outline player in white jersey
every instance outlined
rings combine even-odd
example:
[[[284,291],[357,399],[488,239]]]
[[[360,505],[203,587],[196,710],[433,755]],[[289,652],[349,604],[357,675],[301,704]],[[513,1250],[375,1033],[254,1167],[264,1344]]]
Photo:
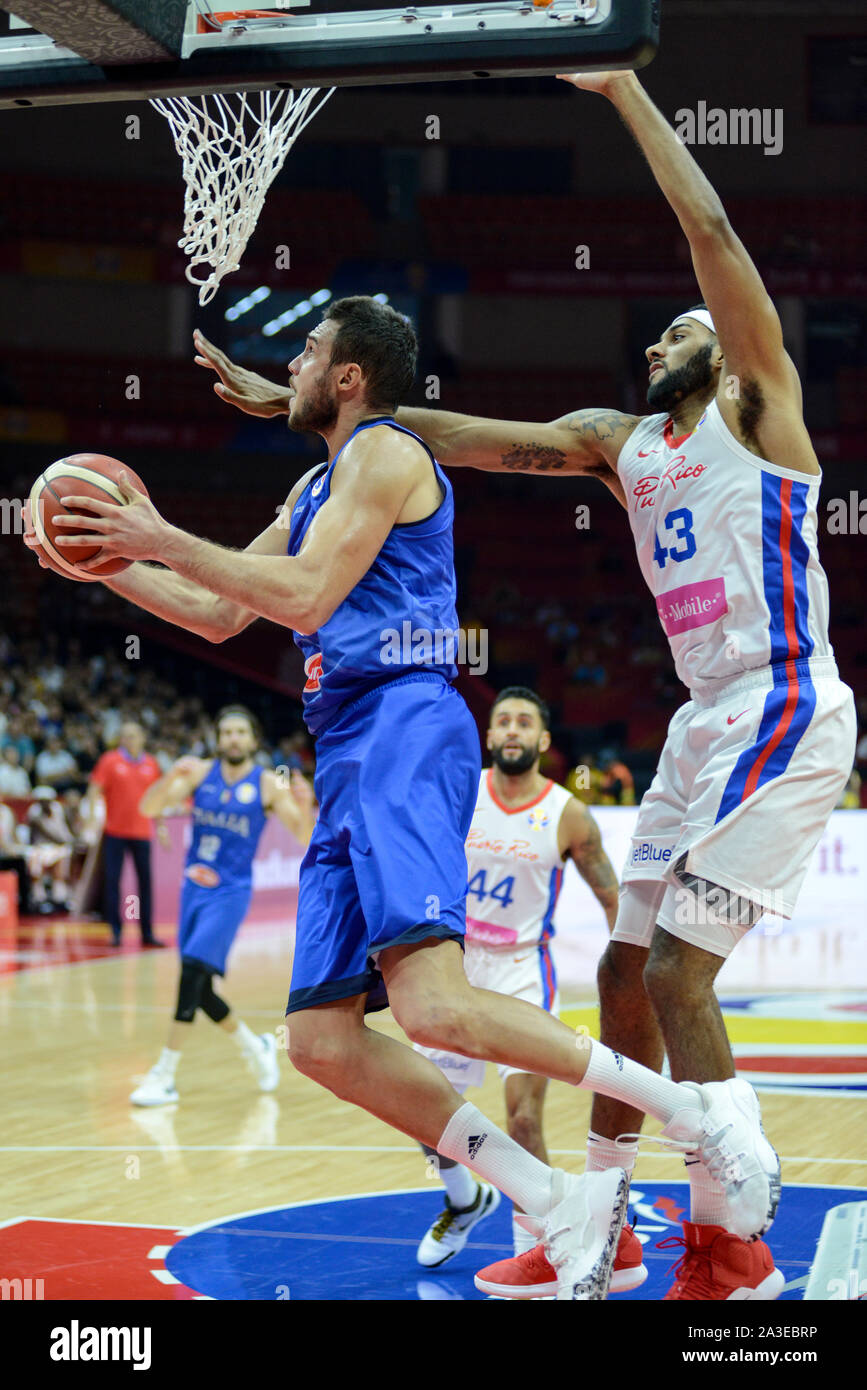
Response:
[[[536,692],[518,685],[501,690],[492,707],[485,741],[493,766],[482,770],[476,807],[466,843],[468,873],[465,968],[469,981],[477,987],[526,1000],[557,1016],[560,1002],[550,943],[554,934],[553,917],[562,882],[565,861],[570,858],[597,898],[611,930],[616,920],[618,884],[595,822],[586,807],[566,789],[539,773],[540,759],[551,744],[549,708]],[[499,1195],[490,1185],[476,1180],[467,1167],[425,1148],[446,1189],[446,1206],[419,1244],[417,1261],[427,1268],[441,1267],[463,1249],[474,1226],[497,1207]],[[548,1162],[541,1121],[548,1078],[502,1063],[497,1067],[504,1084],[508,1134],[530,1152]],[[430,1057],[461,1094],[484,1081],[486,1062],[418,1044],[415,1049]],[[611,1284],[616,1291],[623,1284],[625,1263],[631,1261],[632,1286],[642,1279],[640,1246],[628,1228],[624,1228]],[[516,1220],[512,1221],[516,1256],[538,1245],[535,1238]]]
[[[779,317],[717,194],[633,73],[602,73],[565,79],[609,99],[640,146],[688,241],[704,303],[679,314],[647,349],[649,417],[608,409],[582,409],[547,425],[483,420],[438,411],[404,410],[399,418],[427,440],[442,463],[495,470],[596,476],[627,509],[640,563],[690,699],[673,718],[656,777],[642,803],[632,850],[623,876],[617,924],[599,971],[603,1040],[655,1069],[667,1050],[673,1078],[696,1076],[704,1083],[734,1077],[733,1057],[712,985],[725,957],[766,908],[791,917],[809,860],[851,767],[856,740],[853,693],[839,680],[827,634],[828,590],[817,552],[817,499],[822,474],[803,419],[800,381],[784,345]],[[715,1175],[688,1154],[692,1219],[684,1224],[684,1256],[667,1299],[776,1299],[784,1282],[764,1241],[744,1242],[733,1232],[732,1209]],[[596,1094],[588,1148],[588,1171],[633,1163],[635,1149],[614,1148],[615,1137],[640,1129],[642,1111]],[[745,1083],[734,1083],[753,1112],[758,1104]]]

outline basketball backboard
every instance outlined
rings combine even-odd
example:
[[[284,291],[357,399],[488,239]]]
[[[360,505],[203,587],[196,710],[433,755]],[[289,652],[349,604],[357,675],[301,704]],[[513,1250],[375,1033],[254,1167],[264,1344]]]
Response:
[[[140,99],[162,96],[223,92],[549,74],[565,71],[642,67],[652,59],[658,45],[660,0],[500,0],[496,3],[448,3],[385,7],[359,4],[357,0],[274,0],[273,10],[219,11],[220,0],[175,0],[174,30],[167,30],[156,0],[137,0],[129,20],[129,0],[76,0],[73,29],[65,28],[50,0],[18,0],[26,20],[0,10],[0,108]],[[106,6],[117,13],[125,35],[113,52],[111,32],[105,24]]]

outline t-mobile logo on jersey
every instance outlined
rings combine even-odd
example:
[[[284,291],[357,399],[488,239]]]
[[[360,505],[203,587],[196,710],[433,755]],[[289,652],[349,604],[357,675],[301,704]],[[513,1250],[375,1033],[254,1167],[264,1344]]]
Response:
[[[713,623],[728,611],[724,580],[721,578],[691,583],[657,596],[656,601],[660,621],[665,633],[669,637]]]

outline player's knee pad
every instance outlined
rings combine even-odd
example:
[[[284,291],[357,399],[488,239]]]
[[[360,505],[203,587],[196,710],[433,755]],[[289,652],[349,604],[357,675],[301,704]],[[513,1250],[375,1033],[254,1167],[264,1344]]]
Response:
[[[215,993],[211,984],[211,976],[207,976],[207,980],[200,999],[200,1006],[207,1016],[216,1023],[222,1022],[230,1012],[230,1008],[226,1001]]]
[[[663,881],[636,879],[622,883],[619,893],[618,910],[611,941],[648,948],[655,928],[658,914],[667,886]]]
[[[729,926],[751,927],[759,921],[763,914],[763,906],[726,888],[703,879],[687,871],[685,867],[687,855],[683,855],[674,867],[673,873],[677,881],[693,897],[696,920]]]
[[[197,1009],[201,1006],[202,996],[206,986],[210,987],[210,976],[206,968],[199,962],[182,960],[175,1021],[191,1022]]]

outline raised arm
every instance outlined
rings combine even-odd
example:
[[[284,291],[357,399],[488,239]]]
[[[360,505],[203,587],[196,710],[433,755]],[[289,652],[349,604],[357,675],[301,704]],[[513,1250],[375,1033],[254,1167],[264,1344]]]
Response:
[[[396,419],[424,439],[440,463],[449,467],[469,466],[488,471],[507,471],[546,474],[551,476],[586,475],[599,477],[626,505],[616,471],[617,454],[641,418],[611,409],[592,408],[573,412],[547,424],[493,420],[440,410],[405,407],[398,409]],[[197,350],[196,363],[215,371],[220,379],[213,387],[220,398],[248,414],[270,417],[288,412],[293,387],[280,385],[238,366],[197,331],[194,337]]]
[[[643,89],[634,72],[574,76],[567,79],[575,86],[604,94],[612,102],[643,153],[660,188],[677,217],[689,245],[698,284],[713,319],[724,361],[717,402],[727,426],[747,447],[769,459],[812,474],[819,469],[802,417],[802,396],[796,369],[785,349],[779,317],[752,259],[730,224],[719,196],[674,130]]]
[[[177,760],[166,774],[148,788],[140,801],[139,810],[142,815],[149,817],[161,816],[169,807],[177,805],[193,793],[207,774],[212,761],[188,755]]]
[[[619,897],[618,881],[612,865],[602,845],[599,828],[592,815],[583,804],[573,797],[563,810],[560,823],[558,839],[563,856],[569,855],[573,860],[580,875],[588,885],[605,913],[609,931],[613,931],[617,914]]]
[[[599,477],[623,501],[623,495],[616,472],[617,457],[641,417],[606,408],[590,408],[572,412],[547,424],[486,419],[446,411],[401,407],[396,419],[424,439],[440,463],[446,466],[468,466],[487,471],[532,473],[553,476],[583,475]]]

